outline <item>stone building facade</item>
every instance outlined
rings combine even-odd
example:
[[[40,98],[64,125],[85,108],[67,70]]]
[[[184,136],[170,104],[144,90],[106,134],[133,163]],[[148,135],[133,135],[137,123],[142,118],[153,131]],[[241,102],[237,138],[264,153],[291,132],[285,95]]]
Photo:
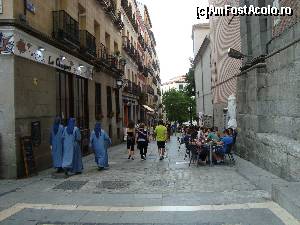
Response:
[[[136,123],[143,122],[149,125],[154,123],[154,117],[158,115],[160,110],[158,107],[160,101],[160,72],[159,63],[155,48],[156,48],[156,42],[153,32],[151,31],[152,27],[151,19],[148,11],[147,6],[134,0],[122,0],[121,5],[121,12],[123,16],[124,25],[124,29],[122,30],[123,46],[122,56],[126,59],[127,62],[125,70],[125,87],[122,98],[123,102],[124,125],[127,126],[129,121],[133,121]]]
[[[39,140],[34,147],[35,160],[39,171],[51,166],[51,153],[49,147],[49,135],[51,126],[56,115],[61,116],[65,124],[69,117],[75,117],[82,134],[82,154],[89,154],[88,144],[89,134],[96,121],[101,121],[103,129],[107,131],[115,144],[121,143],[123,136],[122,88],[116,84],[123,80],[126,61],[122,56],[122,30],[124,26],[121,11],[121,0],[115,0],[88,1],[82,0],[28,1],[26,6],[23,1],[17,1],[3,0],[3,12],[0,16],[0,132],[0,177],[10,178],[22,177],[24,173],[23,156],[21,146],[21,138],[27,136],[33,136]],[[37,129],[34,124],[40,124]]]
[[[252,56],[245,58],[243,64],[242,71],[237,78],[237,108],[239,132],[237,144],[238,154],[265,169],[285,179],[292,181],[300,181],[300,116],[299,112],[300,106],[300,75],[300,8],[299,1],[273,1],[260,1],[256,6],[276,5],[280,7],[283,6],[291,6],[295,14],[291,17],[285,17],[275,18],[270,16],[256,17],[241,17],[241,32],[242,50],[245,55]],[[240,2],[243,6],[251,3],[249,1],[244,0]]]

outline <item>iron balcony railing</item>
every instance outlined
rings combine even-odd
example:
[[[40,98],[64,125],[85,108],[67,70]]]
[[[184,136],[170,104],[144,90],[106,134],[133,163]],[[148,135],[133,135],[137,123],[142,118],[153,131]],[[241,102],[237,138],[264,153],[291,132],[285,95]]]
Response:
[[[78,48],[79,48],[80,44],[79,31],[79,23],[63,10],[59,10],[61,11],[53,11],[53,37],[58,40],[73,46],[73,47]]]
[[[131,4],[127,1],[129,0],[122,0],[121,2],[121,6],[122,6],[125,12],[133,27],[136,32],[138,33],[139,29],[138,28],[138,23],[136,21],[136,17],[134,16]]]
[[[132,83],[130,80],[126,79],[124,81],[124,86],[123,91],[128,93],[132,93],[132,86],[133,88]]]
[[[114,0],[97,0],[98,3],[102,6],[105,11],[107,15],[109,15],[114,25],[120,30],[124,27],[124,23],[122,21],[121,17],[121,13],[116,10],[117,9],[116,4]]]
[[[157,91],[157,95],[160,96],[161,96],[161,91],[158,87]]]
[[[154,95],[154,90],[149,84],[147,88],[147,93],[151,95]]]
[[[132,83],[132,94],[134,94],[136,96],[140,96],[141,92],[141,87],[135,83]]]
[[[153,82],[157,87],[157,81],[155,77],[153,77]]]
[[[97,61],[103,63],[108,67],[111,69],[115,70],[119,70],[118,71],[121,76],[123,76],[125,71],[126,60],[121,58],[121,57],[115,55],[109,54],[104,44],[101,43],[97,45]]]
[[[140,55],[138,50],[136,50],[136,49],[133,44],[132,44],[127,36],[123,36],[123,48],[128,55],[133,59],[138,66],[142,66],[143,62],[142,64],[142,57]]]
[[[91,34],[88,31],[84,30],[80,30],[80,44],[82,51],[83,51],[88,54],[94,56],[92,57],[96,57],[96,38]]]

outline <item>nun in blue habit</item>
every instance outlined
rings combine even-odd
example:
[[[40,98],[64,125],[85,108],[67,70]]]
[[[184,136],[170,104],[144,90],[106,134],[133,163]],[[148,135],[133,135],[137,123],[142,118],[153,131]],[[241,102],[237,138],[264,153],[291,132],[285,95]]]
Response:
[[[111,140],[104,130],[101,129],[101,124],[98,122],[97,122],[94,129],[91,134],[90,139],[90,146],[94,152],[95,156],[95,161],[98,166],[99,170],[109,167],[108,160],[108,155],[107,150],[108,148],[111,144]]]
[[[75,120],[74,118],[70,118],[68,122],[68,123],[67,127],[65,127],[63,135],[63,161],[62,166],[65,171],[66,176],[67,174],[68,176],[70,171],[74,174],[78,174],[82,173],[83,167],[81,152],[80,145],[81,137],[80,130],[75,125]]]
[[[50,146],[52,157],[53,162],[53,166],[56,170],[57,168],[57,172],[62,172],[62,168],[63,148],[63,144],[62,139],[64,128],[62,124],[61,126],[61,121],[60,117],[56,117],[50,133]]]

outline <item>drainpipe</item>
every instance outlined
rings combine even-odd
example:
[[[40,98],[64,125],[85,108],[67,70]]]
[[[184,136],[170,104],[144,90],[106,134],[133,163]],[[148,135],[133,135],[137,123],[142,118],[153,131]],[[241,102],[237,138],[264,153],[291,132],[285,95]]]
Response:
[[[23,13],[26,19],[27,9],[27,0],[23,0],[24,5],[23,3],[24,8],[24,12]]]

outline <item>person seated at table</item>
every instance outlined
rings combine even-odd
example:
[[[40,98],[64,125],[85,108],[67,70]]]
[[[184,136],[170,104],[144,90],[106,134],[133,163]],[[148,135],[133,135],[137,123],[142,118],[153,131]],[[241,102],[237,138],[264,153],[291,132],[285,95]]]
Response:
[[[222,145],[222,148],[216,148],[216,150],[213,154],[214,158],[216,159],[217,163],[218,164],[224,161],[224,157],[228,150],[229,145],[233,143],[233,137],[230,136],[230,132],[227,128],[225,131],[224,129],[224,134],[220,141],[221,142],[217,142],[217,145]]]
[[[215,142],[219,142],[220,140],[220,139],[216,133],[217,132],[212,131],[214,130],[210,128],[208,130],[208,134],[207,138],[210,142],[210,140]]]

